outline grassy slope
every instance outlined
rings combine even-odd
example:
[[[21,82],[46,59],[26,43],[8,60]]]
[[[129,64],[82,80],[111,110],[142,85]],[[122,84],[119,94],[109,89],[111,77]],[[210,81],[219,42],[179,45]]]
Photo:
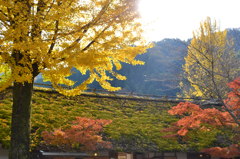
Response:
[[[114,148],[120,150],[136,151],[153,150],[165,150],[182,149],[181,145],[177,144],[176,141],[162,138],[162,134],[161,129],[167,126],[176,119],[169,116],[166,111],[172,104],[168,103],[144,102],[133,101],[120,99],[111,99],[88,97],[79,96],[73,97],[66,97],[55,92],[43,91],[34,91],[32,103],[33,104],[32,115],[32,146],[35,147],[41,142],[41,132],[46,130],[50,131],[56,128],[62,128],[66,127],[74,120],[76,116],[104,119],[109,119],[113,120],[112,124],[105,128],[104,132],[104,136],[114,143]],[[0,93],[0,142],[3,146],[8,147],[10,138],[9,135],[10,131],[11,105],[12,103],[10,90]]]

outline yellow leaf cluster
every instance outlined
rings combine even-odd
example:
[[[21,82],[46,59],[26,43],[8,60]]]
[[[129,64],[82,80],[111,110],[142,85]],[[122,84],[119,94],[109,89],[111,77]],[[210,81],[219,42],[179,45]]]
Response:
[[[188,53],[185,59],[185,63],[183,67],[185,72],[186,78],[190,85],[190,87],[184,90],[186,96],[194,96],[212,98],[216,98],[217,95],[216,90],[218,90],[222,96],[224,95],[228,89],[226,84],[237,76],[236,70],[239,66],[239,62],[237,62],[235,57],[236,55],[233,49],[233,43],[227,39],[227,31],[221,31],[216,24],[216,22],[212,22],[210,18],[207,18],[200,26],[199,30],[194,33],[193,38],[188,48]]]
[[[104,88],[111,90],[118,90],[119,88],[113,88],[108,81],[113,79],[108,75],[108,73],[120,80],[127,79],[123,76],[111,70],[115,69],[117,70],[121,69],[121,63],[123,62],[135,65],[144,63],[135,59],[136,56],[145,52],[150,45],[143,39],[141,25],[137,22],[138,14],[136,10],[136,0],[85,0],[81,1],[77,0],[60,0],[54,1],[50,0],[8,1],[0,0],[0,23],[1,27],[0,32],[0,64],[1,90],[13,82],[29,83],[33,82],[35,77],[40,73],[48,80],[52,82],[53,86],[60,92],[67,95],[76,95],[88,87],[86,86],[95,80]],[[62,85],[72,86],[76,83],[66,78],[72,74],[72,68],[75,68],[83,74],[89,73],[88,79],[78,86],[71,90],[69,89],[65,90]]]

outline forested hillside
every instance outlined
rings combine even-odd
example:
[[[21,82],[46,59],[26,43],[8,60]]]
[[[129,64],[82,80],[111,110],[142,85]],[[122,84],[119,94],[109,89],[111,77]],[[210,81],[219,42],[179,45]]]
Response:
[[[122,63],[122,69],[118,72],[127,77],[127,80],[124,81],[114,80],[110,82],[115,86],[121,86],[123,92],[128,92],[144,94],[149,94],[169,96],[174,96],[180,91],[179,84],[182,78],[182,66],[184,63],[184,58],[187,54],[187,47],[190,41],[183,41],[179,39],[165,39],[161,41],[154,42],[154,47],[148,49],[147,53],[138,56],[138,59],[144,61],[146,65],[139,65],[133,66],[128,64]],[[234,42],[234,47],[239,57],[240,43],[240,29],[228,29],[228,38]],[[82,80],[86,77],[77,72],[69,78],[74,79],[77,83]],[[95,82],[89,86],[91,88],[102,89],[97,82]],[[40,75],[35,82],[42,82],[42,78]]]

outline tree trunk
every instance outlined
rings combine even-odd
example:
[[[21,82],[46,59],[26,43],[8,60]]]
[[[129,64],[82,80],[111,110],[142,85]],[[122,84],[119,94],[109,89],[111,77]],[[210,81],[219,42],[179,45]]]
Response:
[[[29,150],[30,152],[30,125],[31,107],[31,103],[33,87],[33,83],[16,83],[15,81],[13,88],[13,98],[12,115],[11,136],[11,142],[9,155],[9,159],[29,159],[30,157]]]

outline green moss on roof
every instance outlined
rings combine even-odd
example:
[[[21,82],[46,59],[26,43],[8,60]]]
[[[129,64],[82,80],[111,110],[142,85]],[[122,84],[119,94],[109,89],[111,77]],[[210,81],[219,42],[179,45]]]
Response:
[[[183,149],[182,145],[178,144],[177,141],[163,138],[162,128],[166,127],[171,123],[176,120],[173,116],[168,116],[167,109],[176,103],[144,101],[108,98],[101,98],[85,96],[66,97],[56,92],[47,90],[40,90],[36,89],[33,94],[32,105],[32,120],[31,139],[33,148],[38,146],[41,142],[41,131],[50,131],[56,128],[61,128],[68,127],[69,125],[77,116],[101,119],[110,119],[114,121],[104,129],[104,136],[114,143],[114,149],[122,151],[141,151],[150,150],[155,151],[159,150],[163,151],[178,150]],[[5,91],[0,93],[0,142],[5,147],[9,147],[10,137],[10,130],[11,108],[12,102],[10,90]]]

